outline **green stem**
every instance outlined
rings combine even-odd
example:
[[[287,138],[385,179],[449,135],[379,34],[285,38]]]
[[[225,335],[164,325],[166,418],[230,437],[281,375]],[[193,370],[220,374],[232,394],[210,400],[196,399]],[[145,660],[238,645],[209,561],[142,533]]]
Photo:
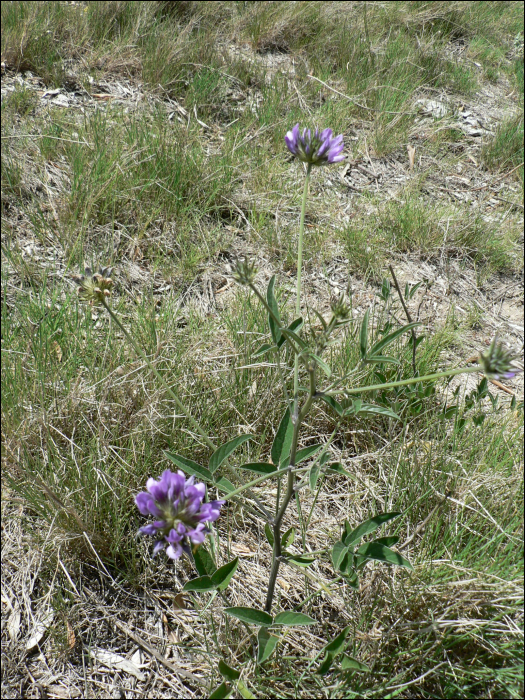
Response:
[[[432,374],[421,377],[415,377],[410,379],[387,383],[367,386],[351,389],[344,389],[321,392],[319,395],[333,396],[342,394],[347,395],[357,394],[377,390],[381,390],[401,386],[405,386],[425,381],[431,381],[446,377],[452,377],[459,374],[466,373],[483,372],[483,368],[479,365],[472,367],[460,368]]]
[[[304,225],[307,197],[308,193],[310,176],[312,165],[308,162],[303,192],[302,204],[300,220],[298,246],[297,269],[296,304],[296,317],[298,318],[301,314],[301,293],[302,271],[303,246],[304,232]],[[297,416],[298,408],[298,393],[299,371],[299,359],[296,354],[294,368],[294,410],[293,415]]]

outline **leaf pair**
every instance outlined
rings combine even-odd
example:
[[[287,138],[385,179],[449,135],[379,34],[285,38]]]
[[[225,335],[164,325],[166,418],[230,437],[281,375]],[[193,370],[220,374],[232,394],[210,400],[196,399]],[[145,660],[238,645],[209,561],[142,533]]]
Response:
[[[293,321],[287,328],[283,328],[278,305],[274,292],[276,277],[274,274],[269,283],[266,296],[268,307],[271,309],[272,313],[268,315],[268,320],[273,344],[264,344],[254,353],[253,357],[257,357],[271,350],[280,349],[286,340],[293,340],[301,349],[305,349],[306,345],[302,339],[296,334],[302,327],[304,322],[301,317]]]
[[[341,417],[345,417],[372,414],[382,415],[393,418],[397,420],[401,420],[400,416],[389,408],[372,404],[363,404],[360,399],[351,401],[347,400],[339,402],[332,396],[319,394],[319,397],[337,413]]]
[[[410,323],[390,333],[377,342],[369,349],[368,346],[368,330],[370,311],[368,309],[363,318],[360,331],[360,354],[362,362],[367,363],[387,363],[399,365],[401,363],[397,359],[380,354],[384,349],[404,333],[405,333],[422,324],[418,322]]]
[[[316,671],[317,674],[324,675],[328,672],[337,656],[343,652],[346,644],[346,639],[350,630],[350,626],[348,626],[331,642],[324,646],[320,653],[325,652],[324,659]],[[343,671],[349,671],[351,670],[363,672],[369,671],[368,667],[355,659],[345,654],[343,657],[340,670]]]
[[[407,568],[412,570],[413,568],[409,561],[397,553],[391,550],[390,546],[395,545],[399,540],[398,536],[383,537],[362,545],[357,549],[355,549],[363,537],[372,532],[388,521],[397,517],[402,513],[395,512],[376,515],[352,530],[349,523],[345,521],[342,540],[336,542],[332,550],[332,561],[335,569],[346,578],[349,584],[354,588],[358,588],[358,572],[371,560],[375,560],[390,564]]]
[[[166,451],[164,451],[164,456],[185,472],[203,479],[209,483],[215,484],[218,488],[227,493],[234,490],[234,486],[230,481],[223,477],[215,479],[214,474],[222,464],[232,453],[237,447],[255,436],[247,434],[239,436],[229,441],[215,450],[210,458],[208,468],[180,455]]]
[[[242,607],[225,608],[225,613],[242,621],[248,624],[252,624],[260,627],[258,634],[258,646],[257,663],[263,663],[272,654],[280,638],[280,632],[276,630],[272,631],[269,628],[273,626],[300,626],[316,624],[316,620],[303,613],[288,611],[278,613],[275,617],[264,611],[252,608]]]
[[[222,591],[225,590],[236,571],[239,563],[239,559],[238,557],[222,566],[216,570],[210,575],[206,573],[195,579],[188,581],[183,588],[183,591],[206,592],[214,590]],[[199,574],[203,570],[208,571],[207,566],[203,569],[199,570]],[[195,557],[196,561],[197,566],[197,557]]]

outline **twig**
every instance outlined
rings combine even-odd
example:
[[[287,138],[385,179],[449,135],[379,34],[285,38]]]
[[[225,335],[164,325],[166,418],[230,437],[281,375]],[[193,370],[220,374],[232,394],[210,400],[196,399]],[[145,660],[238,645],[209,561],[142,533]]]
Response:
[[[413,323],[411,315],[406,305],[394,271],[392,265],[389,265],[389,269],[391,273],[395,286],[402,304],[406,316],[409,323]],[[412,361],[414,376],[416,373],[416,341],[417,337],[414,328],[411,329],[413,347],[412,350]]]
[[[178,675],[189,680],[197,685],[208,687],[208,682],[177,666],[167,659],[151,645],[134,633],[125,625],[116,619],[112,619],[113,623],[125,634],[136,643],[157,659],[164,666]]]

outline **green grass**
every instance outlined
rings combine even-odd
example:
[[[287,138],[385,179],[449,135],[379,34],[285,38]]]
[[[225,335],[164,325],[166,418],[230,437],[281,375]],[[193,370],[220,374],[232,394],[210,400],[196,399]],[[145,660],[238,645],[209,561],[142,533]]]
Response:
[[[390,349],[401,365],[360,365],[359,337],[362,315],[370,307],[370,344],[404,322],[404,312],[393,290],[381,298],[389,263],[421,281],[429,264],[442,276],[465,273],[482,286],[502,280],[511,288],[521,271],[523,150],[523,48],[522,2],[271,3],[267,2],[118,2],[77,4],[12,2],[2,4],[2,51],[7,89],[2,101],[2,437],[4,517],[10,533],[18,527],[27,539],[6,557],[25,571],[27,550],[43,553],[34,595],[51,600],[56,617],[42,648],[79,669],[83,661],[68,646],[67,620],[82,643],[127,653],[126,641],[99,620],[126,609],[138,630],[144,623],[145,594],[177,592],[195,573],[188,559],[174,567],[164,559],[150,560],[150,543],[135,537],[142,522],[132,501],[147,479],[168,468],[163,449],[205,464],[211,451],[108,316],[78,300],[69,276],[86,265],[116,266],[111,308],[216,445],[247,432],[255,437],[238,450],[231,465],[267,460],[285,406],[281,381],[292,389],[291,355],[252,358],[268,337],[267,314],[252,294],[228,285],[235,256],[258,257],[260,290],[277,271],[277,297],[286,322],[293,321],[298,225],[304,170],[284,148],[283,136],[296,122],[325,126],[345,135],[347,161],[383,174],[350,190],[340,177],[342,166],[315,170],[306,212],[305,263],[306,316],[319,325],[311,306],[326,313],[340,273],[354,285],[352,320],[325,354],[336,374],[359,368],[349,379],[352,386],[412,376],[412,350],[406,333]],[[397,412],[402,420],[346,418],[332,447],[332,458],[343,463],[353,477],[325,475],[314,490],[301,489],[302,512],[291,506],[288,522],[321,558],[312,572],[337,592],[334,601],[300,572],[283,567],[277,590],[279,604],[314,616],[316,627],[289,629],[268,663],[255,665],[246,628],[222,615],[222,599],[195,595],[190,622],[176,645],[181,668],[204,668],[212,689],[220,684],[219,659],[242,671],[245,684],[256,697],[521,697],[523,684],[521,639],[522,413],[507,395],[475,381],[466,401],[443,383],[429,391],[420,386],[363,395],[363,399]],[[428,282],[409,303],[413,313],[422,312],[417,361],[420,374],[463,361],[483,347],[493,330],[478,305],[460,297],[457,313]],[[387,534],[398,534],[415,572],[368,565],[359,592],[334,581],[329,554],[346,517],[352,525],[387,509],[403,512]],[[263,606],[270,552],[249,499],[230,505],[218,524],[218,563],[224,564],[240,552],[240,568],[228,590],[231,604]],[[348,653],[369,666],[368,673],[315,675],[314,654],[350,624]],[[481,89],[495,90],[507,114],[482,138],[465,136],[458,105],[479,110]],[[308,418],[300,447],[329,440],[336,415],[320,401]],[[5,636],[13,683],[19,683],[26,619],[17,645]],[[446,100],[447,116],[421,119],[416,99]],[[72,100],[66,108],[41,94],[58,87]],[[258,498],[271,502],[273,481],[255,488]],[[105,697],[88,672],[83,693]],[[407,142],[416,146],[416,168],[408,170]],[[163,610],[172,629],[178,628],[177,614],[170,606]],[[238,485],[248,478],[239,472],[223,473]],[[440,299],[443,321],[434,319],[434,300]]]

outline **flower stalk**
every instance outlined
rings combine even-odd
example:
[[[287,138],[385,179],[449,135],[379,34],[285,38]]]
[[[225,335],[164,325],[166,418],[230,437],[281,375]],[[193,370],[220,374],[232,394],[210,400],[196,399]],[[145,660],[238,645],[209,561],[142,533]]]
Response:
[[[312,164],[308,162],[303,192],[298,242],[297,269],[296,302],[296,319],[301,315],[301,295],[302,273],[303,246],[304,232],[304,225],[306,208],[306,204],[309,187],[309,183]],[[299,359],[299,357],[296,353],[294,365],[294,408],[292,414],[292,419],[297,416],[298,406]]]

